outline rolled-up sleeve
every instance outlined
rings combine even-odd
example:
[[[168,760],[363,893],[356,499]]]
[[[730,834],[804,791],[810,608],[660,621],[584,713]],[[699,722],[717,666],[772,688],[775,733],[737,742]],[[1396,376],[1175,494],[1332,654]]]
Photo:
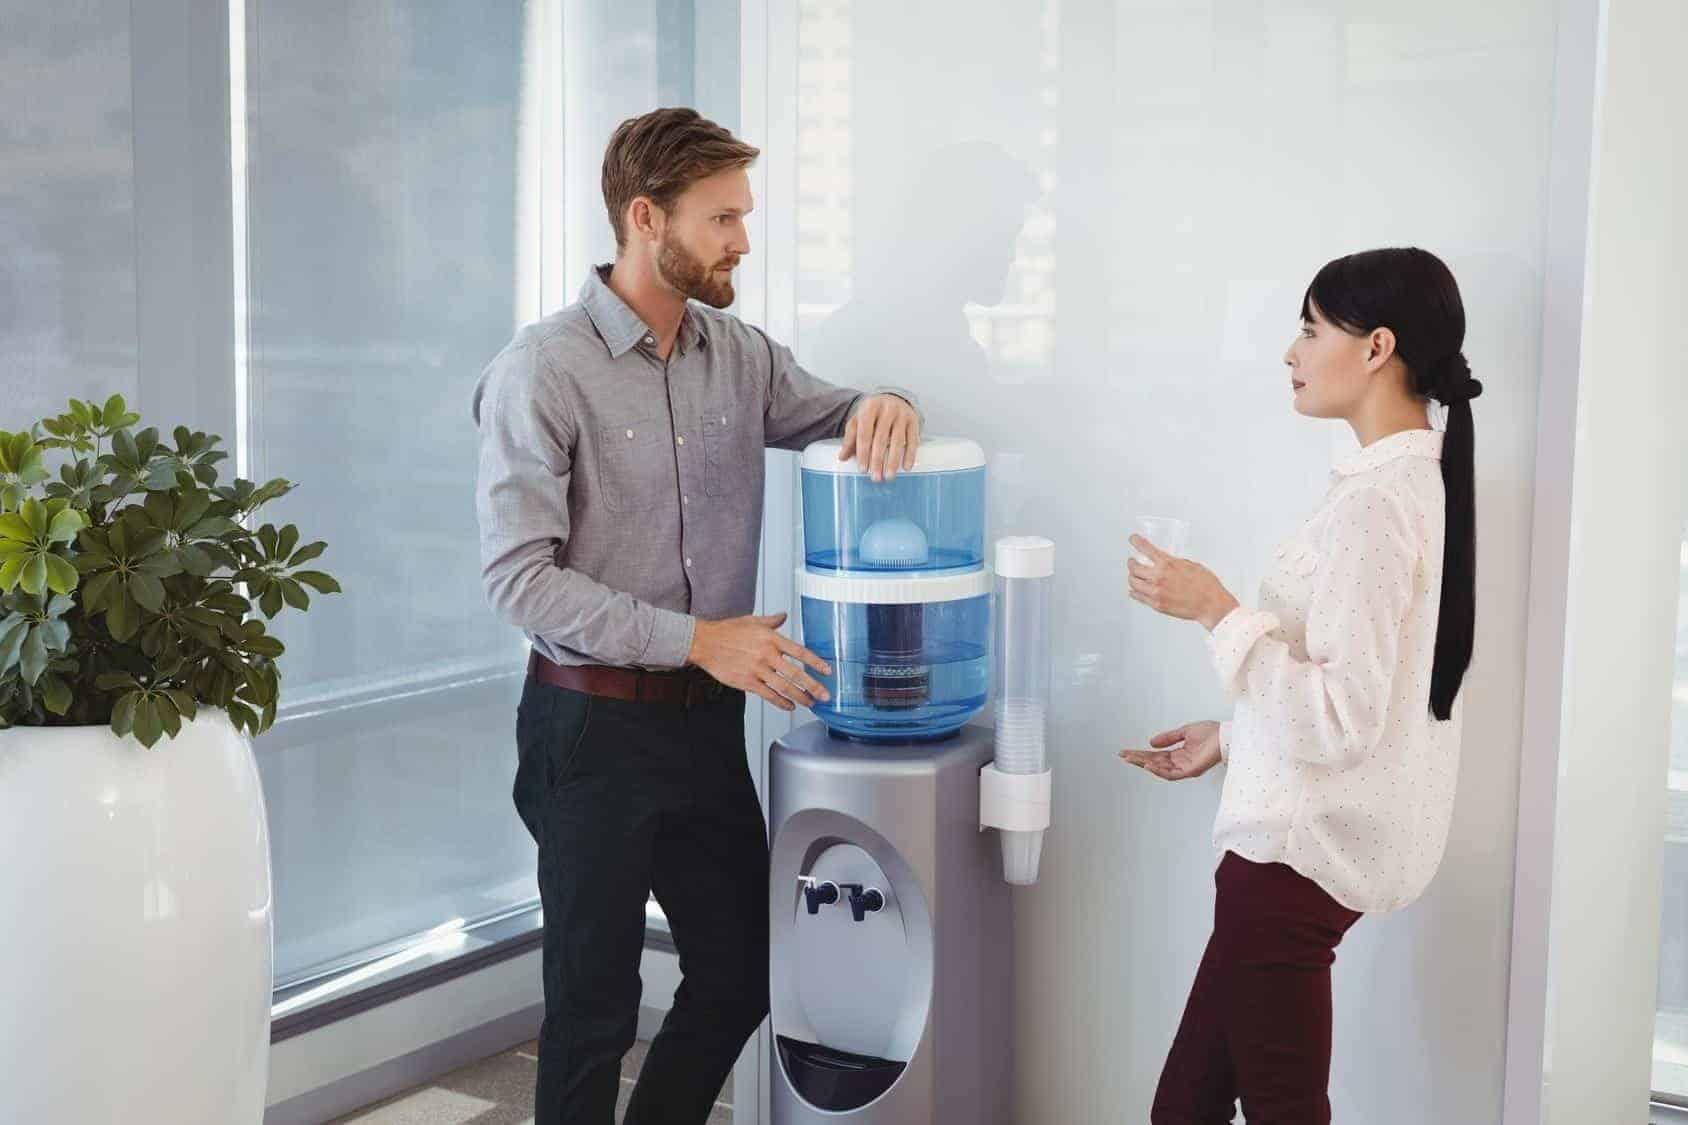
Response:
[[[658,608],[556,562],[571,533],[568,500],[576,433],[574,421],[541,354],[532,346],[512,345],[483,372],[474,396],[473,411],[479,434],[476,504],[480,533],[483,589],[494,612],[508,623],[604,664],[659,669],[685,665],[696,623],[689,615]]]
[[[1236,608],[1214,628],[1209,641],[1220,682],[1233,697],[1246,695],[1256,712],[1284,733],[1283,750],[1304,762],[1339,769],[1357,764],[1378,744],[1388,719],[1399,640],[1412,599],[1418,554],[1409,515],[1399,498],[1382,488],[1358,490],[1338,503],[1315,575],[1307,625],[1307,659],[1299,659],[1278,635],[1279,618],[1266,611]]]

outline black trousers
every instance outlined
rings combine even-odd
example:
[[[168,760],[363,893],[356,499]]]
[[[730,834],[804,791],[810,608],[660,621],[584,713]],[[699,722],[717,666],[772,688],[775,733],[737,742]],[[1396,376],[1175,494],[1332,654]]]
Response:
[[[546,1011],[539,1046],[535,1125],[612,1125],[619,1090],[620,1060],[635,1041],[647,896],[653,891],[668,918],[683,978],[661,1030],[652,1043],[626,1113],[625,1125],[703,1125],[746,1040],[762,1022],[768,1003],[768,855],[766,828],[744,754],[744,694],[727,690],[716,700],[692,707],[615,701],[528,680],[519,706],[517,728],[519,762],[513,794],[517,808],[539,848],[538,878],[544,915],[543,980]]]

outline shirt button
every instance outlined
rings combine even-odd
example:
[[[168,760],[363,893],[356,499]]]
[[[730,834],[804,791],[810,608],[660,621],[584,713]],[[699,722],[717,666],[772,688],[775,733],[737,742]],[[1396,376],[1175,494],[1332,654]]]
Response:
[[[688,568],[692,567],[693,561],[689,556],[685,560],[685,566]]]
[[[647,334],[644,338],[644,343],[648,345],[654,345],[655,341],[654,336]]]
[[[689,496],[682,496],[683,505],[689,505]]]
[[[684,437],[680,435],[677,439],[677,444],[683,447],[684,443]]]
[[[626,432],[626,438],[631,439],[635,436],[633,429],[628,429]]]

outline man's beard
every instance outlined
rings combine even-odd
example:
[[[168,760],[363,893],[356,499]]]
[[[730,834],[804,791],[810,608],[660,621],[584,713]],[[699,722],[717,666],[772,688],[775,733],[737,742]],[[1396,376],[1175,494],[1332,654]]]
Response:
[[[736,266],[737,258],[728,258],[712,264],[705,264],[673,238],[665,237],[660,245],[657,265],[660,276],[670,285],[685,296],[717,309],[729,307],[735,298],[735,292],[729,276],[713,273],[715,267]]]

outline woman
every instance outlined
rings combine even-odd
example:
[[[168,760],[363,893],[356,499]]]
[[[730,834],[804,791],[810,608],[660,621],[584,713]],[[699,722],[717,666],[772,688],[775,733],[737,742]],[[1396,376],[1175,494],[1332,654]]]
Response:
[[[1440,259],[1420,249],[1386,249],[1346,256],[1321,268],[1302,300],[1302,329],[1285,356],[1298,413],[1348,422],[1362,448],[1338,465],[1323,505],[1278,550],[1255,609],[1241,606],[1208,569],[1132,537],[1149,563],[1129,563],[1131,597],[1164,614],[1205,625],[1219,676],[1236,703],[1230,723],[1196,722],[1154,737],[1151,751],[1125,750],[1120,757],[1167,781],[1198,777],[1222,761],[1228,765],[1215,830],[1219,864],[1214,927],[1162,1074],[1152,1112],[1154,1125],[1230,1122],[1239,1097],[1249,1125],[1310,1125],[1330,1122],[1331,967],[1338,942],[1361,915],[1399,909],[1420,896],[1441,860],[1452,812],[1459,743],[1458,694],[1472,650],[1474,603],[1473,423],[1469,402],[1482,392],[1463,357],[1464,313],[1455,280]],[[1445,433],[1430,428],[1428,401],[1447,405]]]

